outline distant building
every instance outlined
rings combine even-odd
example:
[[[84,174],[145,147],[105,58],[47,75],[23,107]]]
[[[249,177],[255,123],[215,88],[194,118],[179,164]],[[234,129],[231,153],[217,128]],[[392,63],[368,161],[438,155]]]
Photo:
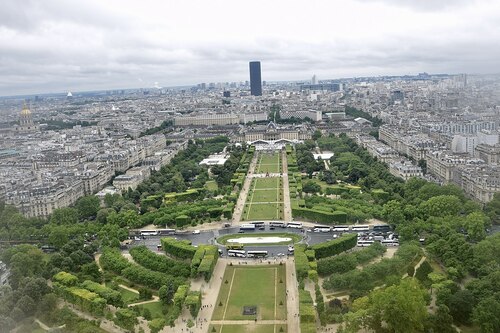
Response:
[[[262,91],[261,70],[261,65],[259,61],[254,61],[249,63],[250,73],[250,77],[251,95],[254,96],[262,96]]]
[[[34,132],[39,130],[39,126],[34,123],[32,118],[32,114],[30,110],[26,104],[25,104],[20,114],[19,121],[19,125],[16,125],[14,129],[15,129],[16,132]]]

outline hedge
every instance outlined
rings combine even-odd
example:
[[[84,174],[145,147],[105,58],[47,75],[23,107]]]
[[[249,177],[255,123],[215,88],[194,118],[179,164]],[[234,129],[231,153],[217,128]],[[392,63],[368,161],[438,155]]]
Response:
[[[324,258],[335,255],[350,249],[356,246],[357,240],[357,234],[346,234],[341,237],[327,242],[316,244],[312,247],[315,251],[315,255],[316,259]]]
[[[148,249],[146,246],[138,246],[130,249],[130,253],[133,258],[135,262],[144,267],[152,270],[168,274],[175,276],[180,276],[188,278],[190,275],[190,265],[182,261],[174,260],[166,256],[157,254]]]
[[[186,278],[176,277],[148,269],[130,262],[122,256],[118,250],[110,249],[106,249],[101,256],[100,260],[104,269],[110,270],[119,275],[120,275],[133,282],[150,288],[157,289],[164,285],[168,285],[172,284],[176,287],[184,282]]]
[[[161,238],[161,242],[163,250],[168,254],[174,257],[182,259],[187,259],[191,260],[196,252],[197,248],[191,245],[191,242],[184,240],[177,240],[173,238]]]
[[[135,312],[129,309],[118,309],[115,313],[116,317],[114,321],[117,325],[130,331],[134,331],[134,326],[138,323],[137,316]]]
[[[338,223],[343,224],[347,223],[347,213],[339,211],[332,212],[320,211],[312,209],[305,208],[294,206],[296,207],[292,207],[292,216],[295,217],[302,217],[302,218],[326,224],[331,224]],[[299,191],[300,193],[300,188],[297,188]]]
[[[78,277],[72,274],[62,271],[53,276],[53,281],[54,281],[66,286],[75,286],[78,282]]]
[[[309,269],[309,262],[307,257],[305,253],[305,246],[299,244],[295,246],[294,256],[297,278],[298,280],[302,280],[306,278],[307,278]]]
[[[102,298],[97,294],[88,290],[76,287],[67,287],[57,282],[53,282],[53,288],[56,294],[63,298],[67,301],[78,306],[82,309],[89,312],[94,315],[99,316],[103,315],[106,304],[106,300]]]
[[[188,308],[191,314],[195,319],[201,307],[202,298],[201,297],[201,292],[199,291],[190,291],[184,301],[184,305]]]
[[[309,270],[308,272],[308,276],[309,280],[314,281],[312,282],[317,282],[318,280],[318,272],[315,270]]]
[[[173,298],[174,306],[175,304],[178,308],[182,308],[182,306],[184,303],[184,301],[187,296],[189,290],[189,286],[187,285],[180,285],[174,295]]]
[[[304,290],[299,290],[299,312],[301,325],[303,323],[315,323],[316,319],[316,312],[314,307],[312,298],[309,292]]]
[[[116,307],[122,307],[124,305],[121,293],[117,291],[95,282],[90,280],[85,280],[81,285],[81,287],[97,294],[104,299],[105,299],[107,303],[112,305]]]
[[[200,245],[197,249],[193,258],[191,262],[191,275],[193,278],[202,274],[206,281],[209,281],[211,277],[216,264],[218,259],[218,248],[213,245]]]
[[[189,216],[185,215],[180,215],[175,218],[175,222],[177,227],[182,227],[188,225],[190,223],[190,219]]]
[[[156,318],[148,322],[148,326],[150,329],[151,333],[157,333],[162,330],[165,326],[166,324],[166,320],[162,318]]]

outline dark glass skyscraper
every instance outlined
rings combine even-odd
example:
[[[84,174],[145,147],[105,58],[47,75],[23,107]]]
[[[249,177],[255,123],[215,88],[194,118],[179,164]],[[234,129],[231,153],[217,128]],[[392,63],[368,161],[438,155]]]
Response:
[[[254,61],[249,63],[250,73],[250,77],[251,95],[254,96],[260,96],[262,95],[262,91],[261,70],[261,65],[259,61]]]

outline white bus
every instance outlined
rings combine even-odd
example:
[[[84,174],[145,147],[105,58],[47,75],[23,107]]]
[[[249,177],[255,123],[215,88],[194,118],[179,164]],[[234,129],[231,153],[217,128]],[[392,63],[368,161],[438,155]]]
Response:
[[[369,230],[369,225],[353,225],[352,227],[351,225],[351,230],[355,232],[364,231],[369,231],[370,229]]]
[[[261,251],[247,251],[247,254],[248,258],[258,258],[267,257],[268,255],[268,251],[263,250]]]
[[[270,222],[270,227],[278,227],[285,228],[286,226],[287,225],[283,222]]]
[[[155,236],[159,234],[158,230],[141,230],[140,233],[141,236]]]
[[[301,229],[302,227],[302,223],[298,222],[288,222],[286,225],[287,228],[294,228]]]
[[[389,247],[390,246],[399,246],[399,241],[396,239],[393,240],[387,239],[381,241],[381,244]]]
[[[360,247],[367,247],[374,243],[374,240],[358,240],[357,242],[357,246]]]
[[[331,231],[331,227],[319,225],[315,225],[313,228],[313,232],[329,232]]]
[[[246,252],[242,250],[228,250],[227,252],[229,257],[236,257],[245,258],[246,256]]]
[[[239,229],[241,230],[239,231],[246,230],[254,230],[256,229],[256,225],[254,224],[242,224]]]
[[[350,226],[345,226],[341,225],[339,226],[334,226],[332,229],[333,232],[348,232],[350,230],[349,227]]]
[[[175,234],[176,230],[174,229],[158,229],[157,231],[159,235],[171,235]]]

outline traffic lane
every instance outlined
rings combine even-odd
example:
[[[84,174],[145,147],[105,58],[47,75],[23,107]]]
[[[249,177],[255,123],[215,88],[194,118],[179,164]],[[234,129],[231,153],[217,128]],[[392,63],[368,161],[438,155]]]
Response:
[[[301,229],[292,228],[288,228],[274,227],[272,230],[269,225],[265,225],[263,230],[257,228],[254,230],[244,230],[244,233],[260,233],[264,232],[269,233],[294,233],[301,234],[305,232]],[[238,225],[235,227],[231,227],[220,229],[218,231],[220,236],[223,235],[239,233],[240,230]]]

